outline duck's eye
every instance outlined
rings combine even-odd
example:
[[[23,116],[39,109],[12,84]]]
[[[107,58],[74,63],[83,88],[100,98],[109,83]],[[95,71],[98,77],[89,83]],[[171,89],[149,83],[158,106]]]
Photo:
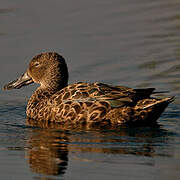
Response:
[[[39,62],[35,62],[34,65],[36,67],[37,67],[41,64]]]

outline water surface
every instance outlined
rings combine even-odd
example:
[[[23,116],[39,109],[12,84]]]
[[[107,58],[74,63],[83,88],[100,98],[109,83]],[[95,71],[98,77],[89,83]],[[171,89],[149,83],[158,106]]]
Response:
[[[142,180],[167,179],[180,180],[180,110],[180,103],[179,99],[180,91],[180,32],[180,2],[176,0],[112,0],[86,1],[80,0],[76,1],[42,0],[37,1],[7,0],[2,0],[0,10],[0,45],[1,49],[0,58],[0,86],[14,79],[25,71],[29,61],[36,54],[47,51],[55,51],[62,54],[66,59],[69,67],[70,83],[81,81],[86,81],[90,82],[99,81],[106,83],[125,85],[131,87],[155,87],[159,90],[168,90],[170,95],[176,95],[176,101],[170,105],[158,121],[160,126],[155,128],[146,127],[122,128],[118,130],[110,131],[95,130],[89,131],[65,131],[52,129],[33,128],[26,124],[25,108],[28,99],[37,86],[33,85],[18,90],[8,91],[0,91],[0,178],[9,180],[14,179],[87,179],[107,179]]]

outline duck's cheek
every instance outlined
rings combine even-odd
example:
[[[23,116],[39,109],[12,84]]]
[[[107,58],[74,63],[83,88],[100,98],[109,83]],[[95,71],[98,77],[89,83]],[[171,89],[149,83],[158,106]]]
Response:
[[[40,83],[40,79],[41,79],[38,75],[37,73],[31,76],[34,82],[36,83]]]
[[[38,81],[39,78],[35,76],[38,76],[35,74],[38,74],[34,72],[29,69],[27,71],[28,74],[32,79],[34,83],[39,83],[39,79]]]
[[[35,84],[36,83],[41,83],[39,81],[34,78],[32,78]]]

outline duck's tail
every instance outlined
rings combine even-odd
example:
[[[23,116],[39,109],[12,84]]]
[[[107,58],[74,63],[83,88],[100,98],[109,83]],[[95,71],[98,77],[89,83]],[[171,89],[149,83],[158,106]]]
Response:
[[[141,125],[155,125],[157,120],[164,111],[166,107],[167,107],[169,103],[173,102],[175,99],[174,95],[173,97],[169,97],[161,99],[146,99],[142,100],[136,105],[135,110],[135,118],[134,122]]]
[[[144,106],[142,106],[142,110],[143,108],[144,110],[150,108],[154,108],[162,106],[167,106],[167,105],[175,100],[175,96],[171,96],[173,97],[169,97],[158,100],[157,101],[150,104],[148,104]]]

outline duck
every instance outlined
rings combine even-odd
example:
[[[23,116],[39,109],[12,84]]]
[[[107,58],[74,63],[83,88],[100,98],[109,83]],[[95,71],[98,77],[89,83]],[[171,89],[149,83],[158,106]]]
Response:
[[[68,84],[68,80],[69,76],[68,69],[65,59],[59,54],[55,52],[44,52],[33,57],[25,73],[15,80],[5,85],[3,90],[18,89],[33,83],[38,83],[40,85],[31,96],[28,102],[26,111],[27,117],[36,123],[37,122],[58,123],[60,127],[82,127],[91,128],[95,127],[100,128],[116,128],[125,124],[133,125],[137,124],[150,125],[156,123],[158,119],[170,102],[174,102],[175,96],[170,97],[160,98],[153,97],[153,94],[159,93],[153,88],[135,89],[124,86],[115,86],[99,82],[95,82],[91,83],[87,82],[79,82],[72,84]]]

